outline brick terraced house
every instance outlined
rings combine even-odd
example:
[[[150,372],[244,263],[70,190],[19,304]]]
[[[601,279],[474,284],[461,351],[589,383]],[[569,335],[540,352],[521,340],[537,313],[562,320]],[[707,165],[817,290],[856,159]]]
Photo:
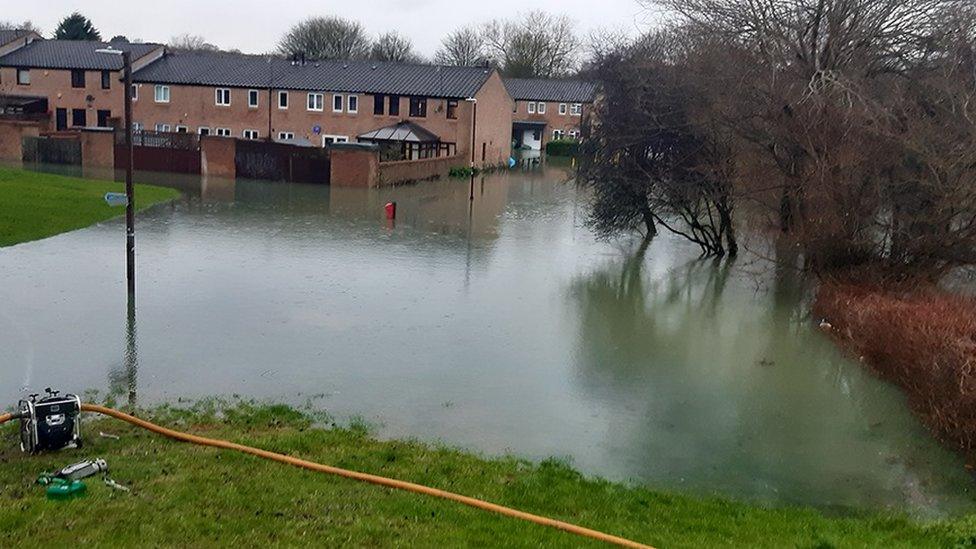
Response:
[[[170,53],[134,74],[138,97],[134,107],[134,120],[140,128],[252,139],[264,139],[321,146],[331,143],[378,141],[377,136],[421,137],[424,141],[414,147],[404,143],[405,159],[461,154],[479,164],[503,164],[511,154],[512,101],[496,70],[479,67],[455,67],[369,61],[326,61],[304,62],[264,56],[204,52]],[[398,132],[407,122],[419,131]]]
[[[531,150],[543,150],[547,142],[557,139],[579,139],[583,122],[590,111],[594,100],[596,87],[593,83],[576,80],[527,79],[505,78],[505,85],[514,101],[512,139],[516,148]]]
[[[41,39],[40,35],[33,31],[20,29],[8,29],[4,30],[0,30],[0,56],[5,55],[28,44],[37,39]]]
[[[32,98],[47,98],[48,110],[54,114],[52,129],[63,130],[75,127],[109,127],[109,118],[122,116],[124,97],[121,92],[122,56],[96,52],[97,49],[109,49],[130,50],[134,71],[163,56],[164,46],[157,44],[106,43],[86,41],[46,40],[36,38],[15,41],[17,47],[0,58],[0,95],[7,97]]]

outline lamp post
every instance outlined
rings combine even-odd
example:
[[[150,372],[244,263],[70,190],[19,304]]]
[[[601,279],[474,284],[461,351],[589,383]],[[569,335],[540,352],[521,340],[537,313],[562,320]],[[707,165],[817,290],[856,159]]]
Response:
[[[123,63],[124,113],[126,159],[125,189],[126,197],[126,270],[127,290],[130,303],[134,304],[135,292],[135,238],[134,215],[133,155],[132,116],[132,77],[131,56],[129,51],[117,50],[110,47],[102,49],[97,49],[95,53],[121,55]]]

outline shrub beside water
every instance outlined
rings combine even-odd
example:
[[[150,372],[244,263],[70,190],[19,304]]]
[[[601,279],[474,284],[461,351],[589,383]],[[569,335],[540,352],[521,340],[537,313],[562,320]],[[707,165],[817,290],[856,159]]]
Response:
[[[579,149],[579,141],[568,139],[558,139],[549,142],[546,146],[546,154],[550,156],[577,156]]]
[[[884,378],[899,385],[907,394],[912,408],[945,444],[976,458],[976,299],[949,293],[935,288],[896,289],[840,283],[826,283],[820,288],[813,311],[831,324],[830,332],[843,345]]]

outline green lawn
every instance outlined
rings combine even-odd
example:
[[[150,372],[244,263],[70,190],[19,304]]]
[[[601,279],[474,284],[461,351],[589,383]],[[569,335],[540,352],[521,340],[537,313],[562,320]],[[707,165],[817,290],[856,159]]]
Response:
[[[105,192],[124,192],[124,184],[119,182],[99,181],[0,167],[0,247],[43,238],[64,232],[74,230],[124,214],[124,208],[108,206],[103,199]],[[136,185],[136,208],[143,208],[175,198],[179,195],[179,190],[147,185]]]
[[[575,546],[587,543],[568,534],[443,501],[289,467],[242,454],[174,442],[113,420],[88,418],[85,425],[86,448],[30,458],[19,453],[13,424],[0,431],[0,546],[90,544],[98,546],[290,546],[303,544],[318,546]],[[662,547],[748,546],[753,547],[949,547],[976,544],[976,518],[921,524],[899,517],[868,516],[829,518],[809,508],[761,509],[747,504],[667,494],[586,478],[556,461],[534,465],[512,458],[486,460],[464,452],[412,442],[375,440],[364,427],[338,428],[325,421],[326,428],[313,427],[311,417],[286,407],[239,404],[216,412],[212,404],[186,411],[164,408],[141,414],[178,429],[230,440],[338,466],[422,483],[584,525]],[[32,484],[38,474],[86,457],[105,457],[117,481],[131,487],[132,493],[114,493],[95,479],[90,481],[87,497],[67,502],[46,501],[42,487]],[[120,441],[99,437],[99,430],[120,435]]]

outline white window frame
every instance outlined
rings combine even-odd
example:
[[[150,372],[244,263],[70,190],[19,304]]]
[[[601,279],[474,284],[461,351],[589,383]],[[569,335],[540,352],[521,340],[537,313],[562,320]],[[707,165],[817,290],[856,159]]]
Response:
[[[350,94],[352,95],[347,95],[346,100],[347,112],[353,114],[357,114],[358,112],[359,97],[355,94]],[[355,103],[355,106],[352,104]]]
[[[18,85],[30,86],[31,81],[31,73],[29,68],[25,68],[21,69],[19,67],[16,71],[16,81]],[[21,78],[21,75],[26,76],[26,80]]]
[[[563,130],[555,129],[552,133],[552,138],[553,140],[557,140],[561,139],[565,136],[565,132]]]
[[[258,108],[260,101],[260,94],[259,90],[253,89],[248,89],[248,108]],[[251,101],[253,96],[254,102]]]
[[[327,139],[331,139],[333,143],[348,143],[349,141],[348,136],[342,135],[322,135],[322,146],[324,147],[328,144],[326,141]]]
[[[332,100],[333,101],[332,112],[339,113],[343,112],[343,103],[344,99],[341,94],[334,94]],[[338,110],[336,106],[337,101],[338,103]]]
[[[211,131],[209,127],[205,126],[200,126],[199,128],[198,126],[197,134],[200,135],[211,135]],[[202,133],[206,130],[206,134]]]
[[[537,113],[540,114],[545,114],[546,110],[546,103],[544,102],[538,102],[537,105]]]
[[[580,136],[580,131],[576,129],[572,129],[574,130],[569,130],[568,134],[571,139],[578,140]]]
[[[324,111],[324,94],[322,93],[309,92],[307,95],[307,111],[322,112]]]
[[[181,124],[175,126],[175,132],[178,133],[188,133],[188,127],[185,125],[181,125]]]
[[[530,114],[535,114],[536,110],[536,103],[531,101],[527,103],[527,113]]]
[[[133,122],[132,125],[132,129],[133,133],[140,132],[143,130],[143,124],[139,122]]]
[[[170,124],[160,123],[156,123],[154,127],[155,132],[160,132],[167,133],[171,131],[171,126]]]
[[[289,95],[288,91],[280,90],[278,92],[278,101],[277,105],[279,110],[287,110],[289,105]],[[285,100],[284,106],[282,106],[281,102],[283,96]]]
[[[293,132],[289,132],[285,131],[286,132],[278,132],[278,134],[277,138],[279,141],[284,140],[290,140],[294,139],[295,135]]]
[[[246,129],[242,131],[242,138],[249,140],[256,140],[260,139],[260,135],[258,130],[250,129]]]
[[[214,129],[214,135],[221,137],[232,137],[232,132],[230,128],[223,127],[219,127]]]
[[[131,86],[130,92],[132,96],[132,101],[138,101],[138,97],[139,93],[138,92],[139,88],[138,84],[134,83]]]
[[[215,106],[231,106],[231,92],[230,88],[215,88]],[[226,92],[226,102],[222,102],[221,99],[222,92]]]
[[[167,85],[154,85],[154,103],[169,103],[171,98],[170,91],[170,87]]]
[[[566,103],[560,103],[558,109],[559,116],[560,115],[566,115],[568,111],[568,107]]]
[[[582,112],[582,104],[580,103],[576,103],[572,104],[570,112],[572,116],[581,116]]]

